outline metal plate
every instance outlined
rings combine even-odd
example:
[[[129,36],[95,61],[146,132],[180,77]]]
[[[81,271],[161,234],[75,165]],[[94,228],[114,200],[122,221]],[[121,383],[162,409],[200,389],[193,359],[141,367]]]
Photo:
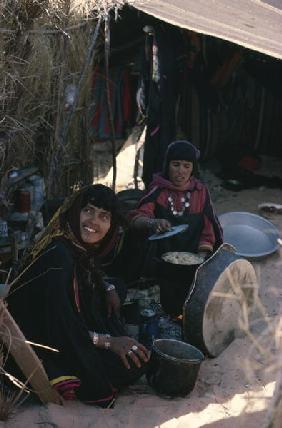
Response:
[[[219,217],[220,222],[223,229],[224,241],[234,246],[238,255],[248,258],[257,258],[266,256],[273,253],[278,249],[279,245],[278,241],[279,237],[278,229],[269,221],[258,215],[246,212],[229,212],[221,215]]]
[[[184,224],[180,225],[171,227],[168,231],[159,233],[156,233],[152,235],[147,239],[151,240],[157,240],[166,238],[182,232],[186,230],[189,226],[187,224]]]

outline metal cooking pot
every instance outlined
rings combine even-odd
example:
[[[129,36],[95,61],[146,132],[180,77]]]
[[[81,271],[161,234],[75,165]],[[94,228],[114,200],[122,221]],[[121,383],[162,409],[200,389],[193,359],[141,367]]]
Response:
[[[153,344],[151,363],[151,366],[147,375],[149,382],[158,393],[170,396],[185,396],[193,390],[198,374],[201,362],[204,360],[204,356],[200,350],[189,344],[184,342],[172,339],[156,339]]]
[[[188,283],[193,278],[195,273],[197,269],[204,260],[196,254],[187,252],[172,252],[163,254],[161,258],[157,260],[157,272],[159,277],[180,282],[184,282]],[[175,263],[168,261],[164,260],[164,257],[169,255],[177,255],[181,256],[190,255],[198,259],[197,263],[189,264],[185,264]]]

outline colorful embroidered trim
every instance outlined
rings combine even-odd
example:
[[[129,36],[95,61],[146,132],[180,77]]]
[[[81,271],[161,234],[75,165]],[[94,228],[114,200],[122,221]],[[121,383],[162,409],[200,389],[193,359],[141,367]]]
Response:
[[[73,376],[61,376],[59,377],[51,380],[50,382],[51,384],[59,393],[65,400],[75,400],[76,398],[75,390],[80,387],[80,381],[77,377]]]

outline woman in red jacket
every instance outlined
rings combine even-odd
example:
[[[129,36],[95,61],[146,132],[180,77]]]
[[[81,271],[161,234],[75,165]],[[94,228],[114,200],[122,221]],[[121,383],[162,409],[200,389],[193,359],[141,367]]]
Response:
[[[165,157],[163,171],[155,175],[146,196],[141,200],[138,208],[131,213],[131,225],[133,229],[143,231],[146,235],[155,232],[159,233],[169,230],[171,226],[185,224],[189,226],[187,230],[172,237],[154,242],[155,255],[159,256],[165,252],[172,251],[181,251],[198,253],[205,258],[213,252],[222,242],[222,230],[213,208],[207,187],[194,175],[197,171],[197,163],[200,153],[198,149],[187,141],[180,140],[169,144]],[[172,287],[168,286],[171,290],[168,294],[164,291],[167,287],[161,287],[161,302],[168,312],[180,312],[183,302],[183,293],[188,292],[183,290],[179,299],[179,289],[176,296],[172,296]],[[147,249],[147,266],[152,264],[152,253]],[[180,300],[174,305],[171,301],[172,297],[174,302]]]

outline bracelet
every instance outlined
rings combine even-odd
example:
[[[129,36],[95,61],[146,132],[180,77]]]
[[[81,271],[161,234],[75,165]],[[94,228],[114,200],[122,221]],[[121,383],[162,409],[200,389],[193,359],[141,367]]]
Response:
[[[108,284],[106,288],[107,293],[108,292],[116,289],[116,287],[112,284]]]
[[[98,333],[94,332],[93,333],[92,341],[95,346],[97,346],[99,341],[99,337]]]

